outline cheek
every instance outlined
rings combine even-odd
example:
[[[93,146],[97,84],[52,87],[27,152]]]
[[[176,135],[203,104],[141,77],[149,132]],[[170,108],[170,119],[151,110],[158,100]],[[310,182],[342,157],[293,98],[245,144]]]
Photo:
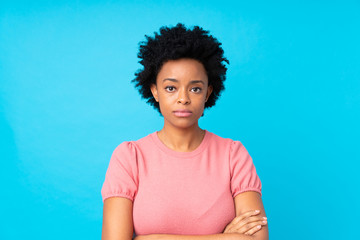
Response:
[[[169,108],[171,104],[172,106],[175,98],[172,96],[161,95],[160,97],[159,95],[159,105],[162,106],[163,109],[168,108]]]
[[[176,94],[171,94],[163,92],[162,91],[159,95],[159,100],[161,100],[161,101],[164,105],[166,104],[170,104],[177,100],[178,99]]]

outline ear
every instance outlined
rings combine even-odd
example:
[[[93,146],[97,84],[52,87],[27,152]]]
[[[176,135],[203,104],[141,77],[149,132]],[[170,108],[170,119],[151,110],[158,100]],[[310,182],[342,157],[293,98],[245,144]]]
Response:
[[[154,98],[155,98],[156,102],[160,101],[158,100],[158,96],[157,87],[155,84],[151,84],[150,89],[152,93]]]
[[[207,91],[206,99],[205,101],[206,103],[211,94],[213,90],[213,86],[211,85],[209,85]]]

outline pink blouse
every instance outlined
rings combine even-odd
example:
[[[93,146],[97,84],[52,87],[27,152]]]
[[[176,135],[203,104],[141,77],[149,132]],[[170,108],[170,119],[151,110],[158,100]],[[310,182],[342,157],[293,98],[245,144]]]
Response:
[[[252,159],[240,141],[234,141],[228,138],[223,138],[205,130],[205,135],[200,145],[193,152],[177,152],[164,145],[158,137],[156,131],[136,141],[126,141],[117,146],[112,155],[101,191],[103,201],[110,197],[124,197],[133,201],[133,222],[136,235],[151,234],[180,234],[199,235],[221,233],[229,222],[235,217],[235,207],[233,198],[238,194],[247,191],[256,191],[261,195],[261,182],[256,172]]]

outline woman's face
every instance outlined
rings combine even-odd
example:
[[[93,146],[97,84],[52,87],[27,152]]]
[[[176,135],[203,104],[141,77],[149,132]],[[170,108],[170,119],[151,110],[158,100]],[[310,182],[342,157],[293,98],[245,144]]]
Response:
[[[196,125],[204,110],[205,104],[212,91],[212,86],[208,86],[208,78],[203,64],[193,59],[180,59],[178,60],[170,60],[164,63],[160,71],[157,76],[156,85],[151,85],[151,90],[154,97],[159,103],[161,113],[164,117],[165,124],[170,124],[177,127],[186,128]]]

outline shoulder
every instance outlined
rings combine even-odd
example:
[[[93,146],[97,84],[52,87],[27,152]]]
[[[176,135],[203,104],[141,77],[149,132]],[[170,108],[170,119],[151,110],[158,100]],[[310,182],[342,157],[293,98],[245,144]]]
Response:
[[[237,149],[243,147],[243,144],[238,140],[234,140],[230,138],[222,137],[214,133],[208,131],[208,132],[211,137],[211,142],[215,143],[217,145],[226,145],[230,150]]]
[[[135,144],[134,146],[133,141],[124,141],[122,142],[114,149],[113,154],[122,154],[120,153],[130,152],[134,150]]]
[[[148,146],[151,144],[151,140],[152,136],[154,133],[152,133],[136,140],[130,140],[121,142],[116,148],[115,147],[114,153],[133,152],[135,152],[140,149]]]

